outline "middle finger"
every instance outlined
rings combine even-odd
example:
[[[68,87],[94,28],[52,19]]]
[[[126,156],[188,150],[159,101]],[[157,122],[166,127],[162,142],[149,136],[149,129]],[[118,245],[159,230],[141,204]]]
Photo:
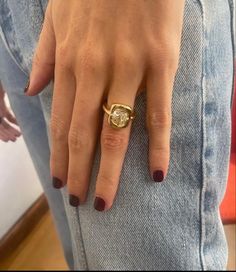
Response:
[[[100,167],[97,179],[94,208],[99,211],[108,210],[112,206],[118,187],[120,174],[128,144],[131,126],[131,122],[129,122],[128,126],[124,128],[118,129],[111,127],[108,123],[108,117],[105,113],[103,123],[103,127],[101,135],[101,158]],[[119,66],[114,69],[114,78],[109,91],[107,102],[108,108],[114,103],[126,105],[133,109],[136,94],[142,80],[143,72],[139,69],[140,65],[132,65],[130,61],[127,64],[124,58],[120,58]]]

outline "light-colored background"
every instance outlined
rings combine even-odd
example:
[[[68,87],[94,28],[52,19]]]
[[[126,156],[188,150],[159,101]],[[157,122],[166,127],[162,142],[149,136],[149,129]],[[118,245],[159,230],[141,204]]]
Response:
[[[22,136],[14,143],[10,142],[8,143],[4,143],[0,141],[0,240],[4,235],[33,203],[42,193],[42,189],[35,171],[27,149],[23,140]]]

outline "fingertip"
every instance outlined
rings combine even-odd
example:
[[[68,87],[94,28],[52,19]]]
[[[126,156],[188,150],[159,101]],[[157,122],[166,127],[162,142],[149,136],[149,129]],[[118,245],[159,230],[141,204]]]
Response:
[[[69,204],[73,207],[78,207],[80,204],[80,200],[78,196],[71,194],[69,196]]]
[[[166,177],[168,172],[170,156],[168,151],[156,152],[153,150],[151,151],[150,152],[149,162],[150,166],[150,174],[151,178],[154,182],[159,183],[165,182]]]
[[[34,96],[40,93],[50,82],[53,79],[54,75],[54,65],[52,64],[48,64],[38,63],[33,65],[33,69],[32,71],[29,79],[24,90],[25,95],[28,96]]]
[[[163,182],[165,177],[164,175],[164,171],[162,170],[154,170],[152,176],[153,180],[156,182]]]
[[[95,197],[94,204],[94,208],[98,211],[104,211],[105,209],[106,204],[103,198],[99,197]]]
[[[15,138],[16,137],[20,137],[21,135],[21,133],[17,131],[14,133]]]

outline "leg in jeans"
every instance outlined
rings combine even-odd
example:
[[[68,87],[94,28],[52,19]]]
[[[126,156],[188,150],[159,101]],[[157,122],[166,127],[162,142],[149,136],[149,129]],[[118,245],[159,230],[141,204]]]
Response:
[[[70,268],[73,268],[73,258],[72,254],[70,233],[61,191],[55,190],[52,185],[49,167],[49,160],[50,154],[48,141],[46,124],[41,103],[39,96],[29,98],[24,95],[24,87],[27,81],[27,76],[23,73],[9,54],[0,38],[0,77],[3,86],[8,95],[12,109],[17,117],[23,136],[37,172],[52,212],[57,229],[63,246],[66,259]]]
[[[172,104],[173,120],[171,138],[171,157],[168,175],[163,184],[157,184],[151,181],[148,169],[148,139],[145,127],[145,112],[146,102],[144,94],[137,98],[136,105],[137,117],[133,125],[129,146],[121,176],[118,194],[111,210],[101,213],[94,210],[93,205],[95,186],[99,163],[99,147],[94,165],[87,202],[76,209],[68,207],[72,232],[72,237],[75,254],[75,268],[81,270],[220,270],[226,268],[227,258],[227,246],[224,231],[219,212],[219,206],[224,194],[227,180],[231,138],[231,105],[233,70],[232,19],[228,0],[186,0],[180,64],[175,81]]]
[[[146,102],[144,93],[136,101],[137,118],[133,124],[130,142],[121,176],[119,191],[112,209],[104,213],[100,213],[94,210],[93,203],[95,184],[99,163],[99,146],[95,160],[87,203],[76,209],[69,206],[66,192],[62,191],[66,201],[66,210],[70,224],[75,265],[78,270],[216,270],[225,269],[227,260],[227,247],[222,224],[219,214],[219,206],[224,194],[227,179],[230,148],[231,126],[231,111],[230,106],[232,94],[233,62],[232,29],[232,11],[234,7],[232,0],[186,0],[180,63],[173,92],[173,121],[171,135],[171,159],[168,174],[164,183],[160,184],[153,183],[149,176],[147,155],[148,151],[148,140],[145,128],[145,112]]]

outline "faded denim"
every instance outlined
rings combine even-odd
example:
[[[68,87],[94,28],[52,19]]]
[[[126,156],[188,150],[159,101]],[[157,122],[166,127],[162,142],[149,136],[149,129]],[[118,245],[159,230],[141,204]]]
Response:
[[[26,144],[39,177],[42,186],[48,201],[60,239],[62,243],[66,260],[69,267],[73,268],[74,266],[70,232],[61,191],[53,189],[49,166],[50,152],[48,140],[46,119],[48,119],[47,110],[45,110],[45,100],[48,101],[49,95],[51,98],[51,88],[46,88],[43,98],[39,96],[33,97],[26,97],[24,94],[24,90],[28,77],[28,73],[23,69],[25,68],[20,61],[22,52],[21,47],[17,47],[17,43],[18,39],[15,38],[14,25],[12,22],[12,17],[9,9],[5,1],[0,0],[0,57],[0,80],[7,93],[12,108],[17,118],[19,124]],[[16,1],[18,6],[20,1]],[[9,35],[5,35],[7,31]]]
[[[82,270],[216,270],[226,270],[227,256],[227,245],[219,211],[219,207],[225,192],[228,174],[231,140],[231,108],[233,93],[233,60],[235,55],[234,44],[234,23],[235,3],[231,0],[186,0],[182,38],[180,63],[174,85],[172,105],[171,156],[168,174],[163,184],[157,184],[150,180],[148,168],[148,137],[145,128],[145,115],[146,99],[144,94],[138,97],[135,105],[137,117],[133,124],[130,142],[121,176],[119,190],[112,209],[102,214],[93,209],[93,201],[96,179],[99,163],[100,146],[98,148],[93,169],[90,188],[87,202],[77,209],[69,206],[66,192],[64,192],[67,213],[71,230],[75,269]],[[26,71],[30,69],[30,53],[26,56],[22,55],[22,59],[17,61]],[[20,33],[19,25],[13,25],[16,32]],[[12,5],[10,9],[14,9],[16,2],[10,1]],[[21,46],[25,44],[27,39],[22,38]],[[51,105],[48,97],[48,101],[47,108]]]

